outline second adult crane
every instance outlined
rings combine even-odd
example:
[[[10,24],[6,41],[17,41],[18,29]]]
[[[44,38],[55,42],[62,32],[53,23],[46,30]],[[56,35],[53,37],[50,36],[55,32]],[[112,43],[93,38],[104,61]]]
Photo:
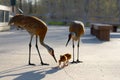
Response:
[[[73,59],[72,63],[79,63],[80,62],[79,59],[79,48],[80,38],[85,32],[85,30],[83,22],[79,21],[73,21],[70,26],[69,29],[68,42],[67,40],[66,46],[67,46],[71,38],[72,38],[72,41],[73,45],[72,43],[73,47]],[[77,51],[77,59],[75,62],[74,57],[74,49],[75,45],[74,47],[74,41],[78,41],[77,48],[78,48]]]

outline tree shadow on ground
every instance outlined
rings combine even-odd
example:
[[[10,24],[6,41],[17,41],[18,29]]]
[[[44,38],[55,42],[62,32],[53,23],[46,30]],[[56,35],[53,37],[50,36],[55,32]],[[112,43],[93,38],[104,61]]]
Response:
[[[90,34],[87,34],[83,36],[81,40],[83,42],[81,43],[94,44],[99,44],[104,42],[106,41],[102,41],[97,38],[94,36]]]
[[[86,34],[82,37],[81,41],[84,43],[91,44],[100,44],[104,42],[109,42],[107,41],[102,41],[97,38],[95,38],[97,37],[90,34]],[[120,38],[120,33],[111,33],[110,35],[110,39],[113,38]]]
[[[12,76],[18,76],[12,80],[40,80],[44,78],[47,74],[51,74],[55,73],[60,70],[59,68],[55,67],[49,67],[43,68],[36,70],[32,70],[24,72],[23,72],[19,71],[20,70],[26,69],[30,67],[27,67],[19,69],[18,70],[15,69],[16,72],[17,70],[18,72],[17,74],[15,71],[16,74],[11,74],[14,72],[14,69],[13,71],[11,70],[10,72],[9,70],[7,74],[7,70],[4,74],[6,75],[0,76],[0,78],[2,78]],[[19,72],[21,72],[20,74]],[[11,72],[12,72],[12,73],[11,73]]]

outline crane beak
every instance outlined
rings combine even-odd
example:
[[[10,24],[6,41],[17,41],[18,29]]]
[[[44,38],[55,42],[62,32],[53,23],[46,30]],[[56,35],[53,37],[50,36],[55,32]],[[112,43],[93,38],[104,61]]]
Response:
[[[55,56],[53,56],[54,59],[57,64],[57,60]]]
[[[69,34],[67,44],[66,42],[66,46],[67,46],[72,36],[73,35]]]
[[[51,54],[57,64],[57,60],[54,54],[54,50],[52,50],[50,54]]]

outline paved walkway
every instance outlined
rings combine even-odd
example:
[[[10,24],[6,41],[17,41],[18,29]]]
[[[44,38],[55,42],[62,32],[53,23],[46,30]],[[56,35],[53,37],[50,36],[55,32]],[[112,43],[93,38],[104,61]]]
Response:
[[[28,45],[30,36],[29,35],[26,31],[15,31],[15,30],[4,32],[0,32],[0,80],[120,80],[120,33],[111,33],[110,36],[110,41],[100,41],[94,36],[90,35],[90,31],[87,27],[85,35],[81,38],[80,51],[80,58],[83,62],[84,63],[75,64],[71,64],[63,69],[54,68],[59,64],[55,63],[54,59],[50,56],[45,48],[40,45],[39,46],[43,59],[43,61],[48,63],[51,65],[47,66],[41,66],[37,52],[35,48],[35,42],[32,43],[32,59],[31,61],[37,65],[35,66],[28,66]],[[49,45],[54,48],[57,59],[59,59],[60,55],[68,52],[72,54],[72,47],[71,43],[67,45],[69,46],[65,48],[66,41],[67,43],[68,31],[68,27],[53,26],[49,26],[49,29],[45,39],[45,42]]]

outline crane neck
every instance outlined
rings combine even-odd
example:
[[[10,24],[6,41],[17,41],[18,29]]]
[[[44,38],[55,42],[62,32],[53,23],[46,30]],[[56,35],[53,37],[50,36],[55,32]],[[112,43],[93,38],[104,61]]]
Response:
[[[71,38],[76,41],[77,39],[78,41],[78,37],[79,38],[75,32],[71,32],[70,35],[71,33]]]
[[[54,54],[54,52],[53,48],[52,48],[46,44],[45,44],[43,40],[40,40],[41,45],[45,47],[48,51],[51,56],[53,57],[56,62],[57,62],[57,60]]]
[[[52,48],[43,42],[40,42],[42,46],[43,46],[47,49],[48,53]]]
[[[76,37],[77,36],[75,32],[70,32],[71,36],[72,37]]]

